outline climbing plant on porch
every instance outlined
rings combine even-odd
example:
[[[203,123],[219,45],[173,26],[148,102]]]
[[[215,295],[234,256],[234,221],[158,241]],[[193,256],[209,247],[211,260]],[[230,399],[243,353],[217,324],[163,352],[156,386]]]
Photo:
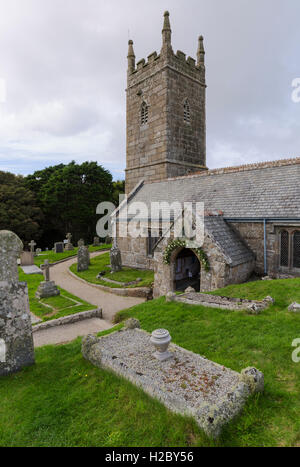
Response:
[[[164,252],[163,258],[163,262],[166,264],[170,264],[171,256],[172,252],[176,249],[180,247],[185,248],[187,248],[186,240],[176,239],[169,243]],[[200,261],[206,272],[208,272],[210,269],[209,261],[206,254],[205,253],[202,248],[193,248],[192,251],[194,251],[198,257]]]

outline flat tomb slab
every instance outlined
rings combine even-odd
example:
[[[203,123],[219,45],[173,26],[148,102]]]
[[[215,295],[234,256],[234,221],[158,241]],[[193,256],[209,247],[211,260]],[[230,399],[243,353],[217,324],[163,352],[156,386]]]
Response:
[[[98,338],[89,336],[83,340],[82,350],[83,356],[96,366],[111,370],[115,373],[126,378],[152,396],[158,399],[171,410],[182,415],[193,416],[199,425],[209,436],[216,437],[220,435],[223,426],[241,411],[251,392],[249,384],[242,379],[242,375],[174,344],[170,344],[168,351],[173,355],[171,359],[163,362],[158,361],[154,356],[154,348],[150,341],[151,335],[140,329],[126,329]]]
[[[21,266],[22,269],[24,273],[28,275],[37,274],[43,274],[42,270],[38,267],[36,265],[33,265],[29,266]]]

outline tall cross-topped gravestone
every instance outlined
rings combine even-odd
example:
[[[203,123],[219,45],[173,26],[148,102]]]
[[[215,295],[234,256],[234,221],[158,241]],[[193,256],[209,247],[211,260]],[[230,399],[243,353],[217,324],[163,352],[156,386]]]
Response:
[[[36,298],[40,299],[60,295],[60,291],[56,286],[54,281],[50,281],[50,268],[49,261],[45,260],[44,264],[40,266],[43,271],[45,281],[41,282],[37,290],[36,294]]]
[[[34,240],[30,240],[32,241],[28,244],[30,248],[31,253],[35,254],[33,253],[35,253],[35,249],[36,243],[35,244]]]
[[[1,356],[0,361],[0,376],[9,374],[18,371],[26,366],[34,364],[34,350],[27,284],[19,281],[18,275],[17,260],[23,248],[23,244],[17,235],[9,231],[2,230],[0,233],[0,352]]]
[[[74,250],[74,247],[71,242],[72,238],[72,234],[70,233],[69,232],[66,236],[67,242],[65,248],[66,251],[69,251]]]

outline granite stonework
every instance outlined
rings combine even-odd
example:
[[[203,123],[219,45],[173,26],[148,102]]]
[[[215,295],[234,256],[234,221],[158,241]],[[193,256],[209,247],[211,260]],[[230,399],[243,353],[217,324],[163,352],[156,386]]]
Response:
[[[179,295],[173,294],[175,295],[171,297],[168,293],[167,297],[168,301],[175,301],[180,302],[191,305],[201,305],[207,307],[224,309],[226,310],[241,311],[245,310],[250,314],[259,314],[271,305],[275,303],[274,299],[271,297],[267,297],[263,300],[249,300],[237,298],[218,296],[187,291],[183,294]]]
[[[22,251],[20,255],[20,265],[23,266],[33,266],[34,264],[34,253],[30,251]]]
[[[118,272],[122,270],[122,262],[120,249],[116,246],[113,246],[110,251],[110,257],[111,273],[113,273]]]
[[[64,243],[62,242],[56,242],[54,245],[54,252],[57,253],[63,253],[64,251]]]
[[[168,11],[164,17],[164,26],[162,34],[163,44],[159,55],[154,51],[148,58],[147,62],[143,59],[136,64],[132,41],[129,41],[128,56],[127,109],[127,146],[126,193],[130,192],[142,178],[148,181],[162,180],[171,177],[206,169],[206,92],[203,37],[199,38],[198,45],[197,62],[180,51],[174,54],[171,43],[171,31]],[[147,110],[147,119],[142,119],[142,110],[145,106]]]
[[[66,236],[67,242],[65,245],[65,251],[73,251],[74,249],[74,247],[72,243],[71,242],[72,238],[72,234],[70,233],[69,232]]]
[[[45,280],[44,281],[40,283],[35,295],[37,299],[41,300],[40,299],[52,297],[60,295],[60,291],[56,285],[55,282],[50,280],[50,265],[48,260],[45,260],[44,264],[40,266],[42,268]]]
[[[21,240],[13,232],[5,231],[0,231],[0,339],[1,345],[0,376],[9,374],[20,370],[24,367],[35,363],[32,333],[31,317],[30,313],[27,283],[19,282],[18,278],[17,259],[23,247]]]
[[[172,356],[164,361],[158,360],[154,354],[155,349],[151,343],[151,335],[140,329],[137,324],[134,329],[130,327],[99,338],[92,336],[85,337],[82,342],[82,356],[98,367],[110,370],[127,379],[161,402],[169,409],[180,414],[194,417],[197,423],[205,432],[209,436],[216,438],[221,434],[223,427],[242,411],[244,404],[252,393],[264,391],[263,374],[254,368],[247,368],[240,374],[232,370],[208,360],[201,356],[171,343],[168,349]]]
[[[90,255],[88,247],[83,245],[84,246],[79,246],[78,250],[77,259],[77,270],[78,272],[82,272],[88,270],[90,263]]]

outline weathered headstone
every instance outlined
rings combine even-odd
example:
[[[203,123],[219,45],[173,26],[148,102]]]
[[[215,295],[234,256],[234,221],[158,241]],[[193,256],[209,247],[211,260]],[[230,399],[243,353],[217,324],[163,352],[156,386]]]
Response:
[[[77,271],[80,272],[86,271],[89,267],[90,263],[90,254],[87,246],[81,246],[78,248],[78,252],[77,259],[78,257],[77,266]]]
[[[105,243],[107,244],[111,244],[112,242],[112,241],[111,237],[107,236],[105,239]]]
[[[45,260],[44,264],[41,267],[43,271],[45,281],[41,282],[37,290],[36,294],[36,298],[40,299],[60,295],[60,292],[56,285],[54,281],[50,281],[50,268],[49,261]]]
[[[113,247],[110,251],[111,272],[112,273],[114,273],[122,270],[121,252],[117,246],[113,246]]]
[[[30,266],[34,265],[34,254],[30,251],[23,251],[20,256],[20,265],[23,266]]]
[[[17,264],[17,259],[24,246],[18,236],[12,232],[8,231],[0,231],[0,301],[1,305],[0,312],[0,376],[9,374],[20,370],[25,366],[34,364],[34,350],[27,284],[24,282],[19,282]]]
[[[69,232],[66,236],[67,242],[65,246],[65,250],[67,251],[71,251],[74,250],[74,247],[71,242],[72,236],[71,232],[70,234]]]
[[[33,253],[35,253],[34,247],[35,249],[36,243],[33,241],[35,240],[30,240],[32,241],[28,244],[30,248],[31,253],[35,254]]]
[[[54,244],[54,252],[57,253],[63,253],[64,251],[64,243],[62,242],[58,242]]]
[[[95,238],[94,236],[93,245],[94,247],[95,245],[95,247],[100,245],[100,239],[97,235]]]
[[[85,244],[84,240],[82,239],[81,238],[78,242],[78,247],[84,246]]]
[[[36,251],[36,255],[38,255],[42,253],[42,250],[39,248],[37,248]]]

